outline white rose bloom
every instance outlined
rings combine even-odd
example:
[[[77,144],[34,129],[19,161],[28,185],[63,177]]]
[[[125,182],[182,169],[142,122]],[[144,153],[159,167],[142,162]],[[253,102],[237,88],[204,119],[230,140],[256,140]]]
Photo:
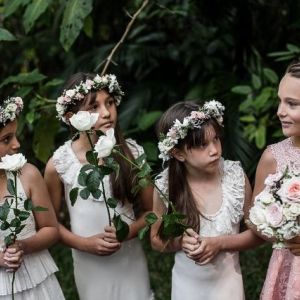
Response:
[[[66,92],[66,96],[70,97],[70,98],[74,97],[74,96],[76,92],[75,90],[71,89],[72,90],[67,90]]]
[[[271,227],[267,226],[263,228],[261,228],[261,233],[267,237],[269,238],[274,237],[274,231]]]
[[[69,120],[72,126],[78,130],[79,131],[85,131],[89,130],[94,126],[98,119],[99,113],[90,113],[87,111],[79,111],[79,112],[73,115]]]
[[[3,169],[9,171],[17,171],[21,169],[25,164],[27,161],[23,154],[19,153],[17,154],[9,155],[5,155],[5,156],[1,158],[0,167],[0,169]]]
[[[266,205],[268,205],[275,202],[275,199],[272,194],[271,194],[265,190],[264,190],[259,194],[257,195],[255,199],[259,199],[260,202]]]
[[[102,158],[106,157],[110,155],[116,143],[116,140],[114,134],[114,129],[112,128],[108,130],[107,130],[105,134],[105,135],[100,136],[98,141],[95,145],[95,151],[97,152],[97,156],[98,158]]]
[[[264,209],[261,207],[257,205],[253,207],[252,207],[249,212],[249,218],[252,223],[257,226],[266,223],[266,217],[265,219]]]

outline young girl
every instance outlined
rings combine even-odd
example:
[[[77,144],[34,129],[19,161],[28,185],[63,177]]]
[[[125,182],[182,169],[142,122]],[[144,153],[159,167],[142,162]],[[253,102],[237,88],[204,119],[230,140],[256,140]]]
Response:
[[[278,171],[285,171],[287,166],[295,168],[300,172],[300,63],[295,63],[290,65],[280,83],[278,92],[279,104],[277,114],[281,123],[283,134],[288,138],[276,144],[270,145],[264,152],[260,160],[257,168],[254,192],[254,197],[262,191],[265,187],[264,183],[267,176]],[[261,299],[266,300],[293,300],[300,299],[300,259],[293,254],[300,255],[300,238],[298,237],[289,242],[286,249],[274,249],[269,265],[268,272],[261,295]]]
[[[57,150],[47,164],[45,175],[46,182],[57,214],[60,210],[63,194],[67,204],[71,223],[71,231],[60,223],[59,228],[62,242],[72,248],[75,279],[79,295],[81,300],[93,300],[99,298],[106,300],[126,299],[131,300],[147,300],[151,298],[146,260],[140,242],[136,237],[139,229],[146,225],[141,211],[137,220],[132,207],[139,203],[142,211],[152,211],[152,188],[143,189],[136,197],[131,192],[135,176],[130,166],[116,155],[115,159],[120,165],[119,175],[114,174],[104,178],[105,193],[107,198],[112,196],[120,200],[117,211],[131,217],[124,220],[130,224],[130,231],[126,241],[122,243],[117,241],[114,226],[108,226],[109,222],[105,205],[103,198],[95,199],[91,196],[86,200],[79,198],[73,207],[70,202],[69,193],[72,188],[78,186],[77,179],[81,166],[87,163],[85,154],[91,148],[86,134],[80,134],[76,140],[69,140]],[[78,111],[87,111],[100,114],[94,128],[105,132],[111,128],[115,128],[116,141],[125,155],[132,160],[143,153],[143,148],[131,139],[124,140],[117,121],[117,107],[123,94],[114,75],[106,75],[102,76],[82,73],[76,73],[67,84],[63,96],[58,98],[57,109],[59,118],[68,123],[69,118]],[[91,138],[95,144],[98,139],[96,135]]]
[[[163,190],[174,204],[177,210],[183,213],[187,216],[186,224],[190,227],[183,236],[166,241],[162,240],[159,234],[161,225],[158,221],[152,226],[151,239],[153,248],[160,251],[176,251],[175,262],[172,272],[172,300],[179,300],[183,299],[196,300],[204,299],[209,300],[239,300],[244,299],[244,294],[242,278],[237,251],[255,246],[261,241],[249,230],[239,234],[239,224],[251,198],[251,188],[239,162],[225,160],[221,157],[222,151],[220,139],[222,123],[222,115],[224,108],[219,102],[213,100],[201,106],[190,102],[183,102],[176,104],[166,111],[160,120],[158,132],[162,138],[159,144],[160,157],[169,162],[168,167],[161,173],[157,183],[158,187]],[[160,216],[166,212],[167,208],[160,198],[159,194],[155,189],[154,196],[154,212]]]
[[[26,163],[21,170],[21,174],[17,178],[17,187],[18,195],[23,201],[18,201],[18,209],[24,209],[24,200],[28,198],[32,200],[34,206],[46,207],[48,211],[34,212],[26,219],[24,228],[17,236],[16,242],[7,248],[4,247],[4,237],[10,233],[9,229],[5,230],[0,230],[0,241],[2,245],[2,250],[0,253],[0,300],[11,299],[11,284],[14,270],[15,272],[15,278],[14,287],[15,299],[31,300],[38,299],[59,300],[64,299],[62,292],[54,274],[58,270],[54,262],[47,249],[57,241],[58,237],[58,231],[55,213],[50,201],[46,186],[40,173],[33,165]],[[20,145],[16,137],[17,125],[17,117],[23,107],[23,103],[21,97],[12,97],[0,102],[0,157],[15,154],[19,149]],[[4,197],[8,195],[7,186],[7,180],[11,173],[6,173],[4,169],[0,169],[0,205],[4,205]],[[14,214],[8,214],[8,223],[12,220]]]

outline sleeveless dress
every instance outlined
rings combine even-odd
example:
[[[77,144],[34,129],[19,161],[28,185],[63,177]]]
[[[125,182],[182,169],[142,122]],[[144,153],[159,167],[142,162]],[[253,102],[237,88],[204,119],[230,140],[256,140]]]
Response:
[[[197,265],[193,260],[189,259],[183,251],[178,251],[175,255],[175,262],[172,271],[172,300],[180,300],[184,299],[191,300],[240,300],[244,299],[244,291],[242,278],[239,261],[239,253],[226,251],[220,253],[215,257],[213,261],[205,265]],[[243,212],[245,189],[244,173],[239,162],[224,160],[220,161],[220,167],[222,171],[222,203],[220,208],[215,214],[211,215],[204,214],[204,217],[199,214],[200,222],[200,236],[205,237],[213,237],[221,235],[229,235],[239,233],[239,224],[243,216]],[[160,175],[156,182],[160,188],[168,195],[168,169],[165,169]]]
[[[15,274],[15,281],[14,286],[15,300],[63,300],[65,299],[59,284],[54,274],[58,269],[48,250],[43,250],[30,254],[24,255],[22,264]],[[5,271],[5,268],[0,268],[0,300],[12,300],[11,289],[11,285],[13,274]],[[36,225],[34,217],[31,211],[30,217],[25,222],[25,226],[18,236],[19,240],[31,237],[36,233]],[[18,196],[24,200],[27,198],[23,187],[19,177],[17,177],[17,182]],[[7,230],[5,231],[0,231],[0,240],[3,244],[4,237],[10,232]],[[18,200],[18,208],[24,210],[24,201]],[[12,221],[13,214],[9,212],[8,221]],[[7,178],[13,178],[8,172],[7,174]]]
[[[261,294],[261,300],[300,300],[300,257],[294,255],[287,249],[273,249],[272,255],[270,260],[266,278]],[[300,149],[293,146],[292,138],[288,138],[278,143],[269,146],[272,152],[272,154],[277,164],[277,171],[284,171],[288,165],[291,168],[296,168],[299,172],[300,168]]]
[[[120,249],[110,256],[99,256],[74,249],[72,249],[75,282],[81,300],[93,300],[97,299],[106,300],[148,300],[153,298],[150,288],[148,270],[145,256],[140,241],[136,238],[127,241],[123,241]],[[70,216],[71,230],[74,234],[84,237],[87,237],[104,232],[104,227],[109,224],[106,208],[102,194],[99,199],[94,199],[91,195],[86,201],[79,197],[73,207],[68,196],[71,189],[78,186],[77,178],[82,165],[78,160],[71,146],[72,141],[68,141],[63,145],[57,149],[53,156],[54,165],[64,185],[65,198]],[[124,214],[130,218],[122,217],[122,219],[129,224],[133,222],[134,214],[132,204],[127,203],[122,206],[119,202],[117,207],[117,211]],[[127,139],[126,141],[134,157],[138,157],[143,151],[142,147],[138,145],[132,139]],[[107,198],[111,197],[111,189],[109,176],[104,176],[104,187]],[[111,217],[113,214],[113,210],[111,210]]]

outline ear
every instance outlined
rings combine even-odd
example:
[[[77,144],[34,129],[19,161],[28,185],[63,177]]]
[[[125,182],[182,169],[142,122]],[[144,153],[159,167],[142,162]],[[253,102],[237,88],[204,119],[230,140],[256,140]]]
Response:
[[[185,155],[184,151],[181,150],[176,148],[174,148],[171,150],[171,154],[170,152],[171,156],[172,156],[176,159],[181,162],[184,162],[185,160]]]
[[[65,117],[66,121],[70,124],[70,123],[69,119],[75,114],[72,112],[67,112],[64,117]]]

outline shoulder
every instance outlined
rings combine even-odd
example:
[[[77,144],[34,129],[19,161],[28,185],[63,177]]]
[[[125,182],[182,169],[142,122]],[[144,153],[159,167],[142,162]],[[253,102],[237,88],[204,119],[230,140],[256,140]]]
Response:
[[[126,142],[131,152],[135,159],[137,158],[141,155],[145,153],[143,147],[140,145],[134,140],[130,138],[128,138],[127,137]]]
[[[240,177],[242,173],[243,174],[244,174],[244,170],[243,169],[240,161],[224,160],[223,161],[223,170],[226,176],[227,175],[236,177]]]
[[[21,178],[24,177],[32,179],[39,177],[42,177],[40,172],[37,168],[37,167],[32,164],[28,163],[26,163],[22,169],[21,172]]]
[[[55,150],[52,157],[54,161],[54,162],[58,159],[59,159],[64,156],[67,155],[70,150],[71,144],[71,142],[73,141],[69,140],[67,141],[62,145]]]
[[[278,146],[278,142],[277,144],[274,144],[267,147],[262,154],[257,167],[257,171],[262,170],[267,173],[272,173],[276,172],[276,168],[277,164],[273,151],[274,151],[274,147],[276,147]]]

